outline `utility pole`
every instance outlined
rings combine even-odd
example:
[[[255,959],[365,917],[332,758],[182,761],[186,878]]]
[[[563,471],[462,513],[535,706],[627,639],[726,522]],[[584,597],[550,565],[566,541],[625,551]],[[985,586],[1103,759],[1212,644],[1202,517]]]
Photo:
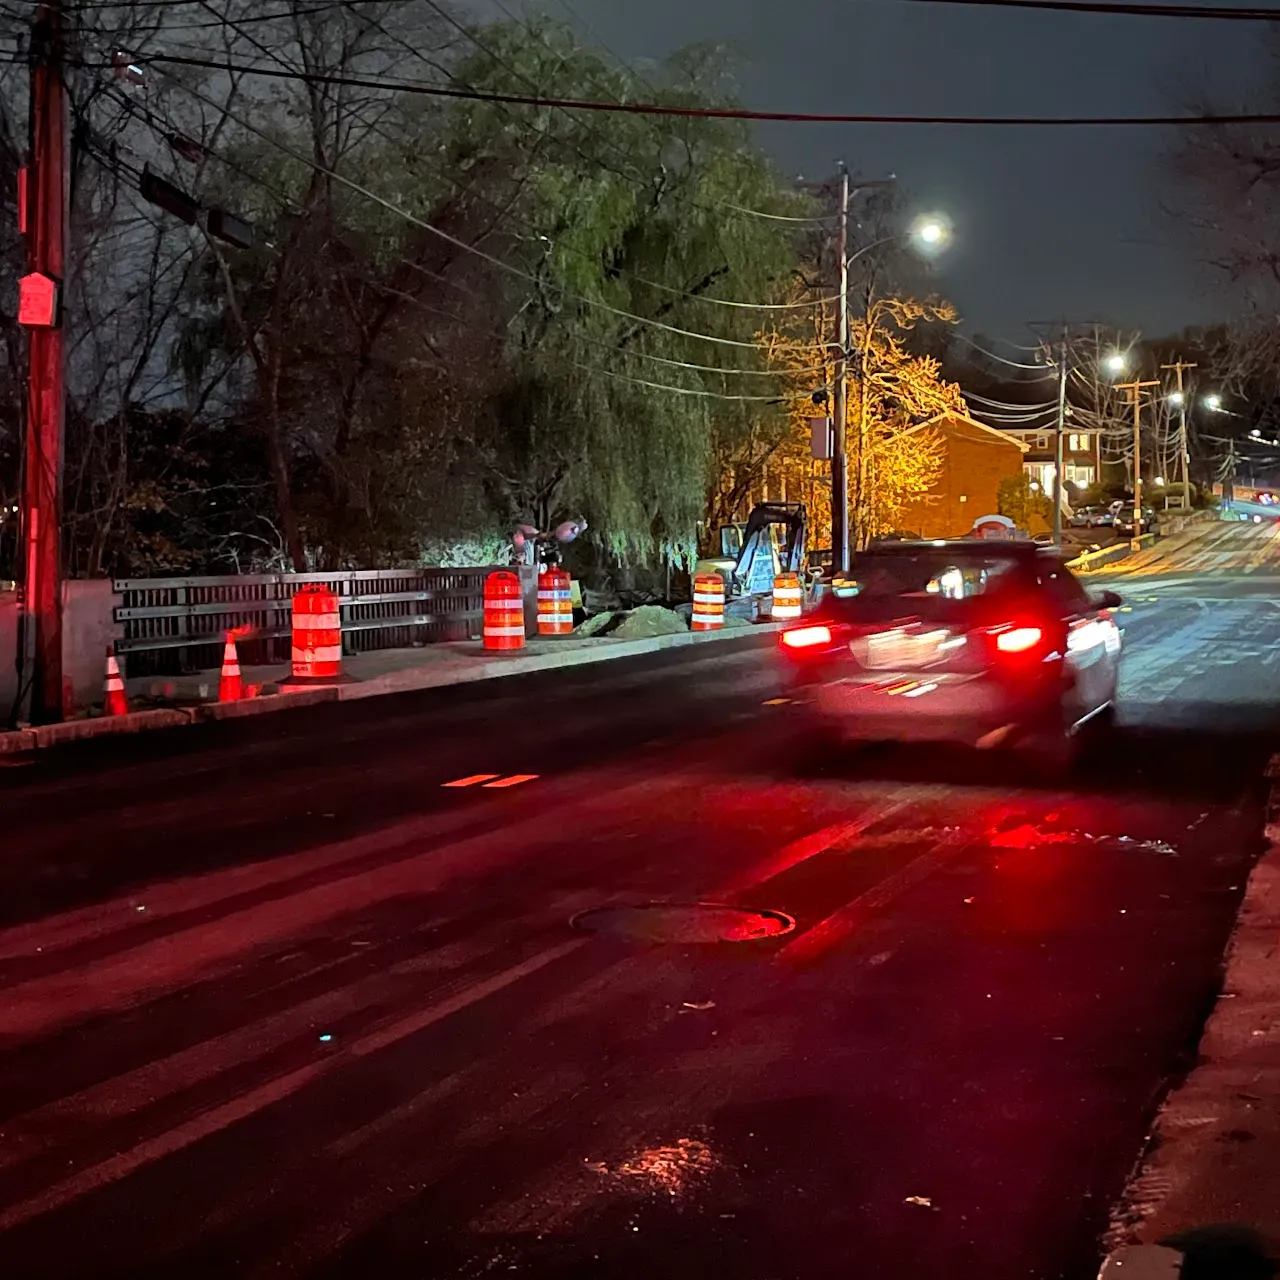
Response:
[[[1163,370],[1173,369],[1176,374],[1176,387],[1180,420],[1180,458],[1182,474],[1182,505],[1184,510],[1190,508],[1189,460],[1187,422],[1186,399],[1183,377],[1184,371],[1195,369],[1197,365],[1193,362],[1185,362],[1179,357],[1174,363],[1162,365]]]
[[[848,288],[850,260],[848,219],[850,203],[854,194],[865,189],[889,187],[896,184],[896,177],[862,180],[852,186],[846,165],[841,161],[837,178],[837,230],[835,247],[838,275],[834,402],[830,447],[832,550],[833,573],[849,570],[851,548],[848,488],[847,423],[849,332]],[[808,182],[800,180],[797,186],[830,195],[832,182]]]
[[[30,722],[38,724],[56,721],[63,715],[61,514],[65,387],[60,298],[65,271],[69,216],[69,150],[68,101],[65,82],[66,20],[62,0],[48,0],[37,9],[32,27],[30,61],[30,149],[19,222],[26,238],[29,275],[23,279],[20,318],[29,329],[29,354],[22,534],[25,553],[22,616],[23,667],[30,683]]]
[[[1068,328],[1064,323],[1062,333],[1059,356],[1057,409],[1054,450],[1053,517],[1053,538],[1055,546],[1062,548],[1063,436],[1066,415],[1069,343]]]
[[[850,186],[848,170],[842,162],[840,169],[836,246],[838,269],[838,309],[833,436],[831,467],[831,508],[833,573],[846,572],[850,566],[847,436],[847,374],[849,331],[848,296],[848,220]]]
[[[1133,469],[1134,491],[1134,530],[1132,544],[1135,549],[1142,530],[1142,493],[1140,431],[1141,427],[1140,416],[1143,389],[1160,386],[1158,379],[1144,381],[1135,379],[1132,383],[1115,383],[1117,390],[1123,390],[1129,394],[1129,403],[1133,409]]]

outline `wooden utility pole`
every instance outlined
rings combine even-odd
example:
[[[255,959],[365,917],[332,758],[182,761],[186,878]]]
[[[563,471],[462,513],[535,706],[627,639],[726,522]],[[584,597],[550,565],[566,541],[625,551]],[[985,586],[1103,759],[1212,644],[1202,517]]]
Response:
[[[1184,510],[1190,508],[1189,456],[1188,445],[1186,396],[1183,377],[1184,372],[1197,368],[1196,363],[1183,361],[1180,356],[1174,363],[1161,365],[1162,370],[1174,370],[1176,375],[1176,389],[1180,421],[1179,442],[1183,489],[1182,505]]]
[[[1057,410],[1055,425],[1053,503],[1053,539],[1056,547],[1061,548],[1062,542],[1063,444],[1063,435],[1066,414],[1069,347],[1068,327],[1064,323],[1060,343],[1058,377]]]
[[[849,320],[848,307],[848,219],[850,188],[848,169],[841,163],[838,199],[836,249],[838,268],[838,310],[831,481],[832,573],[846,572],[850,566],[849,511],[847,441],[847,415]]]
[[[855,193],[871,188],[887,187],[896,184],[896,178],[862,180],[852,186],[847,167],[841,161],[837,178],[837,223],[835,251],[837,262],[837,298],[838,312],[835,339],[834,399],[830,454],[831,491],[832,557],[833,572],[847,571],[850,565],[851,551],[847,446],[848,442],[847,424],[849,337],[848,283],[850,262],[848,224],[850,203]],[[828,181],[816,183],[800,181],[797,186],[830,195],[832,183]]]
[[[63,715],[61,514],[65,387],[64,345],[60,314],[69,224],[69,160],[68,100],[65,82],[66,20],[62,0],[49,0],[37,9],[32,29],[30,59],[30,152],[21,192],[20,226],[26,238],[29,274],[22,281],[20,316],[29,333],[28,388],[22,525],[25,554],[22,615],[23,672],[30,688],[29,719],[35,724],[57,721]]]
[[[1134,492],[1134,529],[1132,543],[1135,549],[1142,532],[1142,491],[1140,433],[1141,428],[1140,415],[1143,389],[1160,386],[1159,380],[1136,380],[1129,383],[1116,383],[1116,389],[1127,392],[1129,397],[1128,403],[1133,407],[1133,470]]]

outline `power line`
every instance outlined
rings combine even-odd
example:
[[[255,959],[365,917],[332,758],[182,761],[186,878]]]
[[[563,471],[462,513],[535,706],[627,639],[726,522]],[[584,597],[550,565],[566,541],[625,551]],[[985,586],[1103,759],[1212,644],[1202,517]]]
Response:
[[[1014,412],[1025,412],[1029,413],[1049,409],[1056,409],[1056,401],[1049,401],[1038,404],[1026,405],[992,399],[976,393],[964,392],[966,401],[975,400],[991,406],[994,408]]]
[[[628,355],[669,366],[728,376],[769,376],[792,377],[805,375],[825,376],[825,371],[818,368],[794,370],[762,369],[737,369],[682,361],[639,350],[631,350]],[[217,152],[201,147],[205,154],[263,188],[287,207],[294,202],[278,189]],[[143,113],[151,127],[161,133],[167,142],[170,137],[170,123],[149,109],[138,107],[124,95],[115,92],[113,98],[120,101],[131,114]],[[487,305],[488,301],[472,290],[438,272],[432,271],[413,261],[403,259],[406,266]],[[587,338],[583,335],[580,340],[618,354],[617,344]],[[384,290],[398,295],[411,302],[420,304],[421,300],[409,294],[383,286]],[[135,170],[131,177],[136,181],[139,170]]]
[[[352,181],[312,161],[226,111],[226,116],[297,160],[345,185],[402,217],[413,224],[444,239],[454,245],[535,283],[539,283],[533,276],[426,223]],[[597,366],[574,364],[575,368],[653,389],[688,396],[738,402],[780,403],[786,398],[775,395],[730,394],[701,389],[679,387],[619,374]],[[628,319],[686,336],[758,350],[758,345],[693,333],[628,313],[601,303],[559,290],[569,296],[590,305],[598,306]],[[627,354],[657,359],[664,363],[699,371],[737,375],[756,372],[785,375],[791,371],[761,371],[720,369],[653,356],[649,353],[633,352]],[[449,283],[447,279],[412,262],[405,262],[411,267]],[[184,86],[189,93],[217,109],[217,105],[189,86]],[[472,328],[479,327],[461,317],[452,317],[456,322]],[[608,347],[617,353],[612,344],[592,343]]]
[[[976,408],[971,411],[976,416],[1012,427],[1014,424],[1025,425],[1033,429],[1037,428],[1044,429],[1048,428],[1056,409],[1047,410],[1035,415],[1005,415]]]
[[[788,397],[752,395],[729,395],[700,389],[682,388],[635,378],[598,367],[571,363],[571,367],[594,374],[601,374],[612,379],[647,388],[661,390],[694,397],[743,402],[752,402],[778,404],[785,403]]]
[[[635,282],[669,295],[689,299],[706,304],[741,310],[778,311],[802,310],[836,302],[837,298],[822,298],[796,303],[756,303],[717,298],[640,277],[628,268],[620,268]],[[386,37],[421,59],[421,53],[414,50],[399,37],[388,31],[382,23],[363,14],[357,14],[359,19],[371,25]],[[474,36],[469,36],[480,50],[513,75],[536,88],[528,78],[518,73],[479,42]],[[688,198],[678,191],[667,192],[672,199],[704,212],[716,214],[717,209]],[[260,51],[286,70],[292,70],[282,59],[250,36],[246,36]],[[453,85],[469,89],[446,68],[422,58],[429,66],[447,76]],[[625,181],[643,186],[643,179],[606,166],[605,167]],[[558,245],[560,249],[573,253],[585,260],[596,261],[589,252],[564,245]],[[761,217],[781,217],[718,202],[725,207],[736,209],[740,213]],[[540,234],[540,229],[507,209],[501,209],[505,216],[512,216],[536,234]],[[598,157],[591,156],[574,142],[573,147],[582,158],[594,167],[599,164]],[[475,192],[476,197],[496,209],[500,207],[481,193]],[[552,54],[558,52],[541,37],[539,42]],[[518,22],[502,4],[498,5],[514,22]],[[445,173],[445,179],[459,186],[456,180]],[[514,112],[506,112],[508,119],[517,120]],[[449,18],[452,25],[465,32],[464,28]],[[541,139],[551,135],[535,130]],[[344,0],[343,7],[350,8],[351,0]],[[633,163],[630,156],[625,156],[626,163]],[[429,0],[425,0],[434,9],[439,9]],[[374,131],[385,137],[376,127]],[[197,0],[207,5],[208,0]],[[598,131],[592,131],[598,137]]]
[[[944,4],[971,7],[1013,8],[1059,12],[1234,21],[1257,21],[1272,22],[1280,20],[1280,10],[1251,7],[1214,7],[1209,5],[1153,4],[1127,3],[1120,0],[909,0],[910,3]]]
[[[1032,370],[1040,373],[1046,378],[1050,375],[1050,371],[1042,364],[1031,364],[1015,361],[988,350],[958,330],[950,331],[964,343],[988,358],[1017,369]]]
[[[435,0],[422,0],[426,4],[474,45],[484,55],[516,79],[524,83],[537,93],[538,85],[504,59],[499,57],[472,29],[455,18]],[[718,210],[684,197],[677,191],[672,191],[672,198],[713,214]],[[521,24],[500,0],[493,0],[499,9],[516,25],[521,25],[532,34],[537,34],[528,23]],[[606,142],[610,150],[619,155],[624,154],[597,130],[592,129],[592,135]],[[623,111],[628,105],[615,97],[604,104]],[[732,208],[739,212],[755,216],[757,212],[730,205],[725,202],[717,202],[724,207]],[[461,83],[451,74],[446,72],[453,85],[471,92],[477,92]],[[556,52],[542,36],[538,35],[539,43],[550,52]],[[567,114],[565,107],[549,99],[547,103]],[[599,163],[598,157],[588,157],[575,146],[591,163]],[[623,163],[633,163],[631,156],[623,155]],[[615,60],[625,69],[625,64],[614,54]],[[630,182],[635,180],[619,173]]]
[[[753,110],[744,108],[675,106],[650,102],[613,102],[473,90],[455,87],[427,85],[416,81],[267,68],[189,56],[144,53],[132,56],[133,63],[195,67],[236,75],[252,75],[345,87],[363,88],[450,99],[488,102],[544,108],[686,118],[828,124],[935,125],[1010,127],[1078,127],[1213,126],[1225,124],[1280,124],[1280,113],[1247,113],[1194,116],[993,116],[838,114]],[[109,69],[109,64],[70,60],[68,65],[92,69]]]
[[[169,33],[173,31],[213,29],[233,23],[240,24],[285,21],[293,18],[317,15],[347,7],[351,0],[329,0],[309,7],[290,9],[272,13],[258,13],[241,16],[234,19],[220,16],[204,21],[171,22],[162,17],[159,25],[151,29],[148,34]],[[165,7],[171,9],[185,3],[193,7],[199,4],[199,0],[176,0]],[[85,25],[83,29],[95,34],[107,35],[114,34],[102,28]],[[118,0],[118,2],[102,8],[114,8],[134,4],[136,0]],[[77,12],[86,12],[97,6],[80,3],[76,5]]]
[[[541,287],[549,287],[568,299],[606,312],[641,325],[659,329],[681,336],[728,346],[756,350],[758,344],[695,332],[632,313],[597,299],[591,299],[560,286],[539,279],[530,273],[450,234],[411,213],[353,180],[315,161],[230,112],[190,85],[173,76],[168,76],[173,83],[215,110],[223,111],[227,118],[292,158],[354,191],[410,223],[463,251],[472,254],[509,273]]]
[[[558,5],[579,25],[596,44],[611,55],[616,65],[653,95],[658,96],[657,88],[616,52],[574,7],[568,0],[557,0]],[[805,225],[826,225],[834,221],[834,215],[818,216],[801,216],[777,214],[748,208],[726,200],[717,200],[716,205],[742,215],[769,221]],[[501,0],[493,0],[512,21],[516,20]],[[546,40],[540,37],[541,43],[550,48]],[[526,22],[526,26],[532,31],[532,25]],[[621,101],[615,97],[611,100]]]

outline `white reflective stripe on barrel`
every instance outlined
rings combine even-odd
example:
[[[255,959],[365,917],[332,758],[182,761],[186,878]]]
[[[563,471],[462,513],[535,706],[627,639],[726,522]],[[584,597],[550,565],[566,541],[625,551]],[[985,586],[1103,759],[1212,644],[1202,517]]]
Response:
[[[335,630],[341,628],[341,618],[340,613],[305,613],[294,610],[294,627],[305,630]]]

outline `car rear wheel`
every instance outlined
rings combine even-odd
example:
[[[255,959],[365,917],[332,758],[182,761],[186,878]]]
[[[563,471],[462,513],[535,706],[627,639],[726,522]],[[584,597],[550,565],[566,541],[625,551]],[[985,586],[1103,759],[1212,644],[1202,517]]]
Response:
[[[1065,715],[1059,715],[1049,723],[1030,729],[1018,739],[1013,748],[1023,771],[1034,785],[1059,785],[1069,778],[1074,771],[1080,758],[1082,744],[1080,734],[1072,731]]]

